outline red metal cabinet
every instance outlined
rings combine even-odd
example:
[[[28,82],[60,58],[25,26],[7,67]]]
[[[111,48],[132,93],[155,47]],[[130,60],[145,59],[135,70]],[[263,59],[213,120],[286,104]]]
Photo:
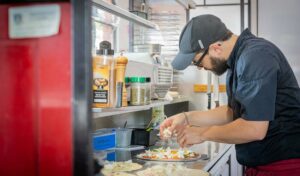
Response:
[[[57,176],[61,175],[68,176],[73,175],[73,144],[72,111],[72,69],[71,48],[72,42],[71,31],[71,7],[70,3],[54,3],[60,5],[61,9],[61,17],[59,31],[57,35],[47,37],[27,39],[9,39],[8,34],[8,8],[14,6],[19,6],[23,4],[0,4],[0,175],[28,175]]]

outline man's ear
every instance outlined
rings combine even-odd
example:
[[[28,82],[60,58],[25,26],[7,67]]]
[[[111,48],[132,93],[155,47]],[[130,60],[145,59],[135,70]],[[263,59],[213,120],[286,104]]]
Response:
[[[214,53],[218,54],[218,55],[222,53],[223,49],[222,47],[222,43],[220,42],[216,42],[210,45],[211,51],[212,49]]]

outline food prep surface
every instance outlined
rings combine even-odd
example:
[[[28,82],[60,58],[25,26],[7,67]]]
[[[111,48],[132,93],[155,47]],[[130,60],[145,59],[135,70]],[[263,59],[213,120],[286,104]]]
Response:
[[[174,172],[182,172],[183,169],[187,172],[194,172],[199,169],[198,175],[200,171],[207,171],[202,173],[204,174],[210,170],[214,165],[233,145],[220,143],[210,142],[206,142],[204,143],[195,145],[190,148],[193,152],[198,153],[200,156],[198,160],[184,161],[175,161],[171,162],[163,161],[155,161],[139,159],[137,156],[140,154],[145,153],[147,150],[151,150],[158,147],[152,147],[148,149],[144,150],[133,151],[123,150],[115,150],[115,161],[121,161],[125,162],[127,161],[140,164],[143,167],[134,171],[126,172],[134,175],[138,175],[138,172],[145,170],[150,170],[156,168],[159,170],[166,168],[172,169],[173,168],[179,168],[179,170],[174,170]]]

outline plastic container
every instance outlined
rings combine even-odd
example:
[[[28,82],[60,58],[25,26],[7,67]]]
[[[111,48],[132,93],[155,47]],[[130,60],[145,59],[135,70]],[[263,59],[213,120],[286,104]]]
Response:
[[[158,129],[154,129],[150,130],[146,129],[146,127],[135,127],[133,130],[132,135],[132,139],[131,144],[134,145],[140,145],[148,147],[154,145],[156,141],[160,140],[159,139],[157,135],[159,132],[159,130]]]
[[[146,105],[151,103],[151,79],[150,77],[146,77],[145,80],[145,91],[144,104]]]
[[[133,105],[144,105],[145,101],[145,77],[131,77],[130,81],[131,83],[131,95],[130,104]]]
[[[121,148],[130,146],[131,143],[132,129],[124,128],[117,128],[116,131],[116,147],[117,147]]]
[[[165,114],[164,110],[164,106],[162,105],[160,106],[156,106],[152,108],[152,127],[156,128],[154,127],[156,127],[164,121],[167,117]]]
[[[111,49],[111,45],[110,42],[106,41],[102,41],[100,44],[100,50],[97,51],[97,55],[93,57],[93,107],[98,108],[115,107],[115,60],[113,56],[115,51]]]
[[[116,133],[114,128],[106,128],[98,130],[93,133],[93,147],[94,151],[100,151],[115,148],[116,144]]]

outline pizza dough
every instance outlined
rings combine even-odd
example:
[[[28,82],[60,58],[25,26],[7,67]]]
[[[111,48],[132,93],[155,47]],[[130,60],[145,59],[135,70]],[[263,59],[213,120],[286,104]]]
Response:
[[[144,170],[140,171],[139,170],[136,174],[139,176],[166,176],[166,173],[164,168],[162,167],[157,167],[153,166],[155,167],[148,168]]]
[[[103,174],[106,176],[136,176],[136,175],[123,172],[117,172],[113,173],[109,173],[108,175]]]
[[[209,173],[201,170],[188,168],[181,164],[175,163],[177,164],[169,164],[171,163],[155,165],[143,170],[137,171],[136,170],[140,169],[143,167],[141,165],[136,163],[132,163],[131,161],[126,161],[128,162],[118,162],[110,163],[105,165],[103,170],[101,171],[103,175],[108,176],[209,176]],[[128,171],[135,171],[134,173],[127,173],[125,172],[130,172]]]
[[[124,172],[134,171],[142,168],[142,165],[141,165],[137,163],[132,163],[131,161],[128,161],[124,162],[116,162],[105,164],[104,167],[101,171],[105,176],[118,176],[115,174],[120,174],[118,175],[121,176],[126,176]],[[123,174],[123,175],[119,175],[121,174]],[[130,176],[129,174],[128,176]]]
[[[138,171],[136,174],[139,176],[209,176],[209,173],[201,170],[194,169],[190,169],[182,165],[172,164],[169,164],[165,165],[157,165],[153,166],[141,171]]]

